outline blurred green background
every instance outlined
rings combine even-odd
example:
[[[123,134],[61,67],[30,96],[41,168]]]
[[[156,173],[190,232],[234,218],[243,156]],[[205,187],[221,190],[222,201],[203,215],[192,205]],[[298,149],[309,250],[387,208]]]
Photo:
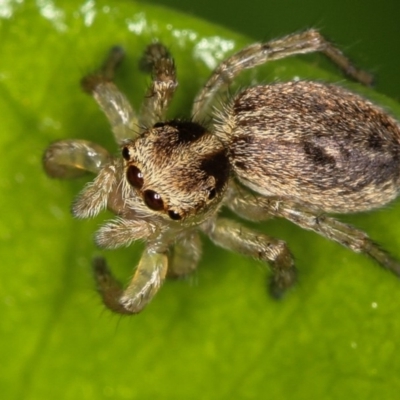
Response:
[[[376,88],[398,99],[400,95],[400,76],[399,72],[400,58],[399,44],[400,32],[400,2],[393,0],[378,1],[374,0],[367,1],[359,0],[350,1],[342,0],[304,0],[300,1],[282,0],[209,0],[195,1],[173,0],[146,1],[152,4],[163,4],[211,21],[247,35],[257,40],[265,40],[308,28],[313,27],[320,29],[322,33],[336,43],[360,65],[376,74]]]
[[[171,113],[187,115],[191,98],[210,72],[206,61],[216,62],[234,46],[240,47],[254,39],[268,39],[311,27],[318,27],[362,67],[376,73],[378,91],[399,99],[399,3],[392,1],[381,2],[309,1],[236,1],[162,2],[189,15],[155,7],[156,1],[138,3],[127,0],[57,0],[0,1],[0,210],[0,247],[2,264],[0,270],[0,397],[7,399],[261,399],[396,399],[400,390],[400,282],[365,258],[279,219],[256,227],[288,242],[300,271],[300,284],[281,302],[273,302],[265,292],[265,268],[257,262],[220,250],[204,239],[204,255],[198,271],[186,281],[168,281],[144,313],[131,318],[120,318],[104,310],[94,289],[90,268],[91,258],[99,253],[92,241],[93,232],[109,213],[91,221],[74,221],[69,212],[70,203],[88,179],[71,182],[52,181],[44,175],[41,166],[42,152],[51,141],[70,137],[92,139],[114,150],[107,123],[92,100],[79,90],[79,77],[96,67],[109,46],[120,42],[128,51],[117,80],[137,108],[149,79],[135,71],[140,52],[154,36],[168,43],[176,58],[180,87]],[[398,202],[382,210],[343,218],[359,227],[400,257],[400,206]],[[268,65],[256,75],[261,82],[297,76],[346,82],[345,78],[327,73],[320,66],[336,71],[317,54]],[[140,254],[140,244],[124,250],[103,252],[116,274],[126,283]],[[366,94],[376,98],[400,117],[400,106],[370,90]],[[247,37],[226,30],[209,22],[226,26]]]

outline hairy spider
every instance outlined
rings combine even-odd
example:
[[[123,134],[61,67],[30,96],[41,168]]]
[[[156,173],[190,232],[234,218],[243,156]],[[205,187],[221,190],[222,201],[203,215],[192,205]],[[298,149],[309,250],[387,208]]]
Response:
[[[99,145],[83,140],[63,140],[51,144],[44,154],[44,168],[51,177],[74,178],[88,171],[98,176],[86,186],[73,204],[73,215],[78,218],[91,218],[107,208],[118,217],[104,225],[96,232],[96,243],[103,248],[115,248],[128,245],[137,240],[145,240],[146,247],[130,284],[124,290],[110,272],[103,258],[94,259],[94,269],[99,291],[106,306],[114,312],[128,314],[140,312],[157,292],[167,275],[182,276],[194,270],[200,258],[201,248],[199,232],[205,233],[217,245],[268,262],[272,270],[270,289],[273,297],[279,297],[296,282],[296,271],[292,256],[285,242],[253,231],[236,221],[220,217],[217,212],[224,205],[244,219],[258,221],[280,216],[306,229],[314,231],[355,251],[364,253],[395,274],[400,276],[400,264],[370,240],[365,233],[326,215],[326,213],[351,213],[380,207],[394,199],[398,195],[400,176],[400,128],[398,123],[383,110],[365,99],[341,87],[308,81],[294,81],[249,87],[234,96],[220,110],[210,109],[216,94],[226,89],[240,72],[267,62],[299,54],[322,52],[352,78],[366,85],[373,81],[369,74],[354,67],[342,53],[314,29],[263,43],[255,43],[230,56],[217,67],[195,99],[190,120],[165,120],[165,114],[177,86],[175,66],[172,57],[162,44],[154,43],[147,47],[141,65],[152,74],[152,83],[145,96],[141,112],[136,114],[126,98],[113,83],[115,69],[123,57],[122,48],[113,47],[100,72],[84,77],[82,87],[93,96],[108,119],[123,157],[114,157]],[[210,123],[203,122],[208,114],[213,114]]]

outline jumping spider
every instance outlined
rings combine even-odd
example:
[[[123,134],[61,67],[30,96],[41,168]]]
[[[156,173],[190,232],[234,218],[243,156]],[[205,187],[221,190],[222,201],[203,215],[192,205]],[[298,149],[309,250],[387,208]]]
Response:
[[[73,204],[73,215],[78,218],[91,218],[107,208],[118,216],[104,225],[96,232],[96,242],[102,248],[117,248],[141,239],[145,241],[146,247],[130,284],[124,290],[111,274],[102,258],[94,260],[94,269],[99,291],[106,306],[114,312],[128,314],[140,312],[155,295],[167,275],[182,276],[194,270],[201,254],[199,232],[206,234],[217,245],[268,262],[272,271],[270,289],[273,297],[279,297],[296,282],[296,271],[292,256],[285,242],[253,231],[236,221],[220,217],[217,212],[224,205],[244,219],[258,221],[276,217],[285,218],[305,229],[312,230],[357,252],[365,253],[394,274],[400,277],[400,264],[370,240],[365,233],[326,215],[326,213],[352,213],[380,207],[395,199],[399,190],[400,176],[400,128],[398,123],[383,110],[365,99],[339,86],[308,81],[294,81],[249,87],[234,96],[219,110],[211,109],[216,95],[226,89],[240,72],[267,62],[299,54],[322,52],[352,78],[368,86],[372,80],[369,74],[354,67],[342,53],[315,30],[308,30],[264,43],[255,43],[230,56],[217,67],[194,101],[191,120],[166,120],[165,115],[177,86],[175,65],[172,57],[162,44],[154,43],[147,47],[141,65],[152,73],[152,83],[146,94],[140,114],[136,114],[126,98],[113,83],[114,71],[124,55],[120,48],[113,48],[100,72],[84,77],[82,87],[93,96],[108,119],[122,156],[114,157],[99,145],[83,140],[64,140],[51,144],[44,154],[44,168],[51,177],[72,178],[90,172],[98,175],[84,189]],[[209,123],[203,123],[210,113],[212,118]]]

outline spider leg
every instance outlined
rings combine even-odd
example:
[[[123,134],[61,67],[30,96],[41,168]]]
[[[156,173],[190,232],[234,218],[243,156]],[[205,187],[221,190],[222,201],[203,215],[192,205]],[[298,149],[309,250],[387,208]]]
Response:
[[[146,48],[140,63],[141,69],[145,72],[150,72],[152,77],[152,82],[146,93],[142,106],[140,114],[140,126],[147,128],[153,126],[156,122],[163,121],[167,110],[178,84],[176,78],[176,70],[173,58],[165,46],[160,43],[153,43]]]
[[[273,297],[278,298],[282,297],[288,289],[295,284],[297,275],[292,256],[285,242],[251,230],[245,227],[241,224],[235,221],[224,218],[218,218],[211,224],[208,223],[203,226],[204,231],[206,232],[214,243],[226,249],[246,255],[268,263],[271,267],[273,273],[270,283],[270,292]]]
[[[80,177],[88,172],[97,173],[107,164],[111,161],[111,157],[108,151],[98,144],[84,140],[70,140],[66,139],[52,143],[46,150],[43,156],[43,165],[46,172],[49,176],[54,178],[69,179]]]
[[[96,101],[107,118],[109,122],[116,141],[119,145],[127,139],[131,139],[138,135],[139,131],[137,117],[134,111],[126,97],[117,87],[113,82],[115,71],[122,60],[124,55],[122,48],[118,47],[113,47],[110,51],[101,69],[96,73],[90,74],[83,78],[81,82],[82,87],[87,93],[91,94]]]
[[[157,292],[162,284],[165,278],[167,270],[167,255],[163,253],[158,253],[147,249],[144,252],[134,275],[129,285],[125,290],[114,277],[108,268],[103,258],[95,258],[93,265],[94,273],[98,288],[100,294],[106,307],[117,313],[124,314],[132,314],[139,313],[151,300]]]
[[[373,259],[382,267],[390,271],[395,275],[400,277],[400,265],[399,261],[395,259],[388,253],[371,240],[366,233],[352,226],[339,221],[337,219],[324,215],[318,215],[297,205],[288,203],[290,204],[280,204],[280,209],[278,213],[284,218],[289,220],[305,229],[311,230],[331,240],[335,241],[357,253],[363,253]]]
[[[273,217],[280,217],[286,219],[307,230],[311,230],[352,250],[357,253],[363,253],[373,259],[382,267],[390,271],[397,276],[400,276],[400,262],[394,258],[370,239],[366,233],[352,226],[339,221],[337,219],[324,215],[317,211],[289,200],[281,199],[272,197],[268,198],[251,193],[240,187],[231,185],[226,201],[226,205],[239,215],[244,218],[251,220],[258,220],[267,219]]]
[[[195,99],[193,107],[192,114],[197,121],[201,121],[204,117],[217,92],[222,88],[226,89],[241,71],[255,67],[268,62],[296,55],[317,52],[321,52],[353,79],[365,85],[371,85],[373,80],[372,75],[365,71],[356,68],[344,54],[335,46],[327,40],[316,29],[311,29],[304,32],[292,34],[279,39],[275,39],[264,43],[256,43],[242,49],[230,56],[217,67]]]
[[[179,278],[188,275],[193,272],[196,268],[201,256],[201,241],[198,233],[193,231],[179,238],[177,242],[172,246],[169,260],[168,277],[175,278]]]

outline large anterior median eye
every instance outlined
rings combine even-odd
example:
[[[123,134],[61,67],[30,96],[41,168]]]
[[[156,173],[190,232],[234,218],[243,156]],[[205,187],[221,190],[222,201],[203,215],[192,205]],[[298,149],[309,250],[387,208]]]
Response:
[[[164,206],[163,201],[160,195],[157,193],[151,190],[146,190],[143,195],[144,195],[144,200],[147,206],[151,209],[157,211],[163,210]]]
[[[128,181],[133,187],[137,189],[141,189],[143,185],[143,175],[139,168],[133,165],[130,165],[127,170],[126,175]]]

